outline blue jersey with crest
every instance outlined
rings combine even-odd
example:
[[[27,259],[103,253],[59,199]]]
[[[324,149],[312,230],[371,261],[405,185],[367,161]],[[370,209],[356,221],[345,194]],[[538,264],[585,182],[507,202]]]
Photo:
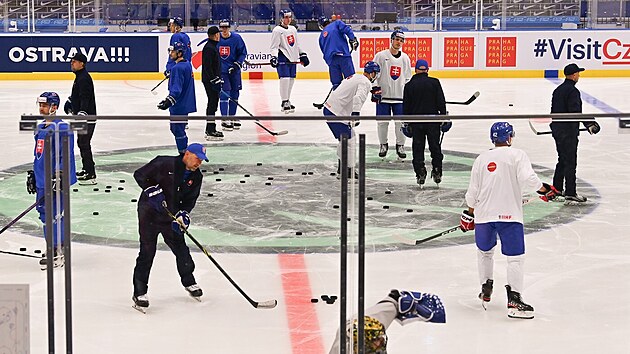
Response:
[[[45,175],[44,140],[47,134],[52,134],[51,144],[52,150],[52,174],[54,175],[57,170],[62,170],[65,154],[62,150],[61,145],[61,138],[68,135],[70,150],[69,159],[70,172],[69,170],[70,182],[72,184],[77,183],[74,153],[74,133],[70,128],[69,124],[56,117],[51,124],[46,124],[46,122],[39,124],[34,136],[35,143],[33,168],[35,175],[37,188],[45,188]],[[55,137],[55,123],[59,128],[59,142]],[[57,157],[59,157],[59,161],[57,165]]]
[[[325,27],[322,31],[319,38],[319,45],[326,63],[330,65],[334,56],[350,56],[350,53],[348,44],[348,40],[356,38],[350,26],[339,20],[335,20]]]
[[[247,50],[244,42],[242,38],[239,34],[230,31],[230,37],[224,38],[221,34],[217,47],[221,61],[221,73],[227,73],[229,68],[236,62],[242,64],[246,58],[247,54]]]
[[[190,63],[192,57],[191,42],[190,38],[186,33],[182,32],[179,32],[172,34],[169,44],[172,47],[175,42],[180,42],[184,44],[187,50],[183,53],[183,58]],[[175,65],[175,61],[171,59],[171,58],[169,53],[168,60],[166,66],[166,71],[171,71],[172,67]]]
[[[193,112],[196,112],[196,101],[194,85],[194,78],[191,63],[185,60],[182,60],[174,65],[171,70],[171,74],[168,83],[169,95],[175,99],[175,104],[169,108],[170,115],[186,115]]]

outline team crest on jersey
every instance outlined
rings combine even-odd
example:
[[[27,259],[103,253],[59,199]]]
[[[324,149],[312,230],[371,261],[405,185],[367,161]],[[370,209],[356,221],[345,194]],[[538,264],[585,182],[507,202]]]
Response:
[[[326,32],[325,30],[322,34],[323,37],[326,38],[328,34],[327,30]]]
[[[295,44],[295,39],[294,35],[290,35],[288,36],[287,37],[287,41],[289,45],[290,46],[294,46]]]
[[[191,179],[189,180],[188,180],[187,184],[189,187],[192,186],[193,182],[193,180]]]
[[[393,80],[397,80],[400,76],[401,74],[401,70],[402,70],[400,66],[391,66],[390,69],[390,76]]]
[[[221,57],[221,58],[225,59],[229,57],[230,55],[230,47],[228,46],[220,46],[219,49],[219,53]]]
[[[43,153],[44,149],[44,139],[38,139],[37,142],[35,151],[37,160],[38,159],[40,159]]]

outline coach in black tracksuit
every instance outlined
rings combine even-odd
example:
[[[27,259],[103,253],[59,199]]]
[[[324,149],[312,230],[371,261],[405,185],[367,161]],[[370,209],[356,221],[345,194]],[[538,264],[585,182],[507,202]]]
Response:
[[[221,78],[221,65],[220,58],[217,46],[219,40],[220,32],[219,27],[213,26],[207,30],[208,40],[202,50],[202,82],[204,86],[208,100],[206,112],[206,116],[214,116],[218,108],[219,96],[222,85]],[[214,120],[208,120],[206,126],[205,134],[207,140],[219,140],[223,137],[223,133],[216,130],[216,124]]]
[[[77,53],[71,59],[71,68],[75,75],[70,98],[66,102],[64,106],[64,110],[66,114],[81,115],[97,115],[96,108],[94,86],[93,81],[86,68],[87,57],[81,53]],[[94,133],[96,122],[88,123],[88,130],[87,134],[78,134],[77,143],[79,148],[83,166],[82,171],[77,172],[79,184],[96,184],[96,177],[95,166],[91,146],[91,140]]]
[[[553,184],[556,189],[564,194],[566,200],[577,202],[585,202],[587,198],[576,194],[576,178],[577,156],[578,141],[580,122],[576,121],[572,122],[561,122],[555,118],[550,125],[555,142],[558,155],[558,160],[554,174],[553,180]],[[575,86],[579,79],[580,72],[586,70],[573,63],[568,65],[564,69],[564,74],[566,78],[563,83],[554,90],[552,97],[551,113],[582,113],[582,102],[579,90]],[[582,122],[591,134],[597,134],[600,129],[598,123],[593,120]]]
[[[439,80],[428,76],[429,67],[427,61],[421,59],[416,62],[416,73],[404,87],[403,100],[403,115],[446,115],[446,105],[443,90]],[[413,165],[418,184],[423,185],[427,175],[427,171],[424,164],[424,160],[425,138],[428,142],[432,160],[432,176],[437,183],[441,182],[443,156],[440,144],[440,122],[434,123],[409,123],[411,130],[413,141],[412,140]]]
[[[183,155],[175,156],[159,156],[135,171],[134,178],[143,191],[138,202],[138,217],[140,241],[140,250],[137,258],[133,276],[134,296],[146,295],[148,288],[149,275],[156,252],[158,234],[162,234],[164,241],[172,251],[176,258],[177,269],[180,276],[182,285],[186,287],[196,284],[193,274],[195,266],[188,247],[185,242],[184,235],[177,225],[164,209],[161,201],[165,201],[170,212],[177,217],[185,213],[186,225],[191,221],[188,215],[194,207],[200,192],[203,174],[198,169],[202,161],[208,161],[204,147],[199,144],[190,144]]]

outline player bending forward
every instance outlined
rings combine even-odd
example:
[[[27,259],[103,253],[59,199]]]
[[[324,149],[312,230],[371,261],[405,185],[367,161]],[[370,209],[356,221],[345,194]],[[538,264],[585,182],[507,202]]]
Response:
[[[465,198],[469,208],[462,213],[460,223],[463,232],[475,229],[475,240],[478,250],[478,270],[481,286],[480,298],[484,307],[491,299],[493,288],[493,256],[498,234],[501,241],[501,252],[507,256],[507,297],[508,317],[529,319],[533,318],[534,308],[522,300],[524,256],[525,251],[524,236],[522,191],[527,190],[536,190],[544,201],[552,200],[559,193],[554,187],[542,182],[532,168],[530,160],[523,150],[511,147],[514,134],[514,127],[506,122],[498,122],[493,124],[490,130],[490,139],[496,147],[479,155],[472,166],[470,183]]]
[[[359,116],[361,109],[367,98],[371,90],[372,84],[376,79],[380,71],[379,65],[372,61],[368,61],[365,65],[363,74],[350,76],[344,79],[338,87],[332,93],[324,105],[324,116]],[[355,161],[355,151],[354,146],[355,144],[353,127],[346,123],[338,122],[327,122],[327,123],[335,138],[340,141],[342,135],[348,136],[348,164],[349,168],[354,167]],[[341,149],[341,144],[339,142],[337,152],[339,159],[338,174],[340,171]],[[376,93],[372,93],[372,101],[380,100],[380,96]]]
[[[445,310],[440,298],[436,295],[425,293],[392,289],[386,298],[380,301],[375,305],[365,310],[364,334],[365,342],[365,353],[383,354],[387,353],[387,338],[386,331],[395,319],[402,325],[417,321],[440,323],[446,323]],[[352,322],[352,336],[349,328],[346,339],[346,353],[351,353],[351,347],[354,353],[358,353],[358,321],[356,317]],[[336,354],[340,352],[339,330],[337,330],[336,338],[330,350],[329,354]],[[351,326],[349,320],[347,328]]]

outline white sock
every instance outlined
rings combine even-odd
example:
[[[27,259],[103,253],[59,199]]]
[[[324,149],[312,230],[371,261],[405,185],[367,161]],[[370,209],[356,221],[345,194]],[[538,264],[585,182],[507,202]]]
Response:
[[[517,292],[522,293],[524,280],[524,255],[517,256],[508,256],[507,259],[508,264],[507,267],[507,282],[511,287],[513,291]]]
[[[281,100],[284,101],[289,100],[289,96],[290,78],[280,78],[279,82],[280,94]]]
[[[494,246],[491,250],[487,251],[483,251],[478,249],[477,255],[478,261],[478,268],[480,284],[484,284],[488,279],[493,279],[493,262]]]
[[[295,80],[295,78],[289,78],[289,84],[288,89],[287,100],[290,100],[290,98],[292,90]]]
[[[355,153],[356,155],[356,150],[355,145],[356,139],[354,138],[355,134],[354,130],[353,128],[351,134],[352,138],[348,139],[348,167],[352,169],[355,165],[356,161]],[[341,161],[341,155],[342,157],[341,150],[341,141],[339,141],[337,149],[337,153],[339,161]]]
[[[406,141],[406,137],[402,132],[402,122],[398,121],[395,121],[395,126],[396,144],[399,145],[404,145]]]
[[[382,144],[387,144],[388,142],[388,131],[389,121],[378,121],[377,123],[377,127],[379,143]]]

